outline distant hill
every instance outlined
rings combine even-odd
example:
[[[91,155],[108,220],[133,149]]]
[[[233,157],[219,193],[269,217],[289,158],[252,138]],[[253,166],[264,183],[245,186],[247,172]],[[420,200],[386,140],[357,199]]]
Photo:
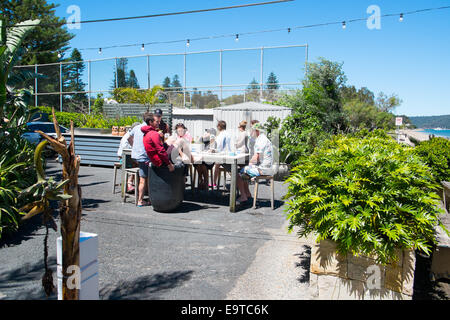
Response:
[[[441,116],[429,116],[409,117],[409,118],[414,125],[418,128],[427,129],[441,128],[446,129],[450,129],[450,115],[443,115]]]

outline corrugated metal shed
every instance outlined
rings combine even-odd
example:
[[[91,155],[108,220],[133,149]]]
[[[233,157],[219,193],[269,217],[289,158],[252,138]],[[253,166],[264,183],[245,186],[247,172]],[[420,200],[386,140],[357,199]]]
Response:
[[[246,120],[249,124],[253,120],[257,120],[264,124],[269,117],[275,117],[283,120],[291,114],[292,110],[289,108],[282,106],[278,106],[253,102],[246,102],[244,103],[221,107],[213,109],[214,117],[214,124],[217,124],[218,121],[223,120],[227,123],[227,129],[233,130],[236,129],[241,121]]]
[[[119,161],[117,153],[120,143],[122,137],[110,135],[111,134],[75,134],[75,153],[81,157],[81,165],[96,165],[113,167],[115,162]],[[67,144],[69,144],[71,140],[71,134],[63,134],[66,140]]]
[[[181,123],[185,125],[192,137],[196,138],[203,135],[205,129],[216,128],[213,119],[213,109],[178,109],[174,108],[172,112],[172,129],[175,129],[176,124]]]

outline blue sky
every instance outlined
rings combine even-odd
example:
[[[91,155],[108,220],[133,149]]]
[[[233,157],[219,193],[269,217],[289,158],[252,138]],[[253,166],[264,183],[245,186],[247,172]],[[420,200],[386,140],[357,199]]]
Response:
[[[309,61],[316,61],[320,57],[344,63],[343,68],[348,78],[347,84],[368,88],[377,94],[381,92],[398,94],[403,101],[395,113],[413,116],[450,114],[450,62],[447,55],[450,50],[450,10],[443,10],[406,16],[404,22],[400,23],[398,17],[382,18],[380,30],[368,30],[365,21],[348,24],[346,31],[338,25],[282,32],[241,36],[238,43],[232,38],[226,38],[193,42],[189,48],[182,43],[147,46],[143,52],[138,47],[107,49],[100,56],[96,50],[83,50],[82,55],[85,60],[156,53],[191,52],[195,51],[309,44]],[[366,11],[370,5],[379,5],[382,14],[403,12],[432,7],[449,6],[450,1],[432,0],[401,0],[397,1],[375,0],[309,1],[297,0],[292,2],[264,6],[196,14],[127,21],[90,24],[83,24],[80,30],[71,30],[76,36],[71,43],[72,47],[83,48],[160,41],[292,27],[326,22],[347,20],[369,16]],[[254,1],[135,1],[85,1],[54,1],[60,5],[55,13],[59,16],[68,17],[67,8],[72,4],[80,7],[82,20],[130,16],[208,8],[258,2]],[[264,80],[270,71],[274,71],[280,82],[297,82],[303,78],[305,53],[303,48],[268,50],[264,55]],[[254,76],[259,82],[259,51],[224,53],[223,70],[223,84],[248,83]],[[187,86],[217,85],[219,81],[218,54],[189,55]],[[166,75],[179,74],[183,82],[183,56],[151,57],[151,85],[161,82]],[[92,63],[92,86],[94,90],[110,85],[112,79],[113,61]],[[136,70],[141,87],[146,87],[146,58],[130,59],[129,68]]]

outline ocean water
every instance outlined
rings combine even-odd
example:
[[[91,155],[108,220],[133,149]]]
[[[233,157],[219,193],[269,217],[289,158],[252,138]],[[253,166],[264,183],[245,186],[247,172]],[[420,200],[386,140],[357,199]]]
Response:
[[[427,129],[420,131],[428,134],[434,134],[432,135],[438,136],[450,138],[450,130],[438,130],[430,129]]]

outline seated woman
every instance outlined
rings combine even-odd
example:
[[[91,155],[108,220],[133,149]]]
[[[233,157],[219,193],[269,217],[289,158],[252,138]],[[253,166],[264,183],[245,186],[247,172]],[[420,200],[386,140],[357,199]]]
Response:
[[[227,153],[231,151],[231,137],[229,133],[226,129],[227,129],[227,125],[225,121],[224,122],[223,120],[218,122],[217,127],[219,134],[216,139],[217,147],[217,152],[221,153],[223,152]],[[214,182],[212,187],[215,188],[217,185],[217,183],[220,171],[219,172],[220,166],[220,164],[215,164],[214,175]]]
[[[214,167],[214,163],[205,163],[204,161],[200,164],[193,164],[198,173],[199,178],[198,185],[199,190],[208,190],[208,171]],[[217,131],[213,128],[209,129],[206,129],[204,135],[200,138],[200,142],[204,144],[204,150],[208,150],[211,148],[215,149],[215,143],[212,137],[215,137]]]

